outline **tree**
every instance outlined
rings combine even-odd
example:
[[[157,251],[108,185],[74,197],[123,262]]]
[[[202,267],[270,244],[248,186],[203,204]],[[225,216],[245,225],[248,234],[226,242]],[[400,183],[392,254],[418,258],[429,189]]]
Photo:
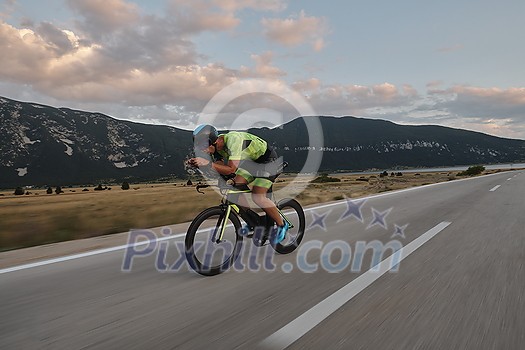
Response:
[[[61,186],[57,186],[55,190],[55,193],[58,194],[63,193],[62,188],[61,190]]]
[[[46,193],[48,194],[52,194],[53,192],[52,188],[50,187],[48,187]]]
[[[130,188],[130,186],[128,182],[123,182],[121,188],[123,190],[129,190]]]

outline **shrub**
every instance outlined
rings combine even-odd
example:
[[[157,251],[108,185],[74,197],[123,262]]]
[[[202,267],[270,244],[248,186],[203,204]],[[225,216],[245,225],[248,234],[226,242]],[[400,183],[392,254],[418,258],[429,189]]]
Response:
[[[23,195],[25,194],[25,190],[21,187],[17,187],[14,192],[14,195]]]
[[[63,193],[63,191],[60,186],[57,186],[55,190],[55,193],[58,194]]]
[[[309,182],[314,183],[318,183],[335,182],[340,182],[342,181],[338,178],[330,177],[326,174],[321,174],[320,176]]]
[[[52,194],[53,192],[52,188],[50,187],[48,187],[46,191],[47,194]]]
[[[123,182],[121,188],[123,190],[129,190],[130,188],[130,186],[128,182]]]
[[[485,167],[480,165],[476,165],[478,166],[472,166],[470,167],[465,171],[458,173],[458,176],[473,176],[481,174],[485,169]]]
[[[108,188],[106,187],[102,187],[102,186],[100,183],[98,186],[93,189],[96,191],[100,191],[105,190]]]

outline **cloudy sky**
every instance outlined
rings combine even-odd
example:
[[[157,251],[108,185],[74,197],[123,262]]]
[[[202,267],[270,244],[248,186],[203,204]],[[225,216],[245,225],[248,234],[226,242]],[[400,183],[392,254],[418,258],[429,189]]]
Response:
[[[283,95],[288,91],[298,94],[316,115],[348,115],[384,119],[403,124],[435,124],[479,131],[498,136],[525,139],[525,0],[443,0],[439,1],[393,0],[147,0],[2,0],[0,4],[0,95],[14,99],[99,112],[121,119],[193,128],[212,99],[235,85],[234,95],[221,111],[217,124],[253,125],[256,120],[287,120],[305,112]],[[260,81],[268,83],[269,89],[260,89]]]

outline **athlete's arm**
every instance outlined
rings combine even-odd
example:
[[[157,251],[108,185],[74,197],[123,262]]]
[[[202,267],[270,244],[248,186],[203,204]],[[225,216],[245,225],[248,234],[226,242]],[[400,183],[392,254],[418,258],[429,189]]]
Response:
[[[205,167],[211,164],[212,169],[223,175],[228,175],[234,173],[237,169],[240,161],[236,160],[232,160],[225,164],[222,160],[214,162],[210,162],[210,160],[200,157],[195,157],[190,160],[191,164],[198,167]]]
[[[240,161],[233,160],[228,162],[228,164],[224,164],[223,162],[218,162],[212,163],[212,168],[218,172],[220,174],[224,175],[228,175],[236,172],[237,169],[240,162]]]

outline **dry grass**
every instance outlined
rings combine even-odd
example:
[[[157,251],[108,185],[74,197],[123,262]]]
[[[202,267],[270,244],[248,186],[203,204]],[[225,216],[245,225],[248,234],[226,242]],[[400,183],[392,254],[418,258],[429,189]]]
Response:
[[[456,177],[447,173],[427,173],[421,174],[407,173],[402,176],[389,176],[381,178],[379,175],[347,176],[336,176],[341,182],[326,183],[318,184],[310,184],[306,191],[302,192],[297,198],[304,204],[308,204],[338,200],[345,198],[358,198],[373,194],[413,187],[433,183],[449,181]]]
[[[219,196],[213,191],[209,191],[204,195],[196,193],[194,188],[180,185],[166,184],[162,185],[145,185],[133,186],[129,191],[124,191],[119,188],[110,190],[82,192],[82,189],[64,189],[65,193],[48,195],[42,190],[32,191],[31,195],[13,196],[9,191],[0,197],[0,251],[61,241],[97,236],[126,231],[132,228],[147,228],[191,220],[199,211],[219,201]]]
[[[117,186],[111,190],[82,192],[82,188],[65,189],[63,194],[46,194],[44,190],[31,190],[31,195],[13,196],[14,191],[0,192],[0,227],[0,251],[10,250],[25,247],[127,231],[132,228],[148,228],[190,221],[203,209],[219,203],[220,197],[214,190],[207,190],[205,195],[197,193],[193,187],[186,187],[179,183],[149,185],[132,185],[130,190],[124,191]],[[305,191],[298,193],[291,193],[304,205],[348,198],[356,198],[377,193],[450,180],[451,176],[446,173],[428,173],[419,175],[407,173],[399,177],[361,176],[339,175],[341,182],[317,184],[309,184]],[[289,184],[292,178],[285,178],[274,186],[278,189]]]

